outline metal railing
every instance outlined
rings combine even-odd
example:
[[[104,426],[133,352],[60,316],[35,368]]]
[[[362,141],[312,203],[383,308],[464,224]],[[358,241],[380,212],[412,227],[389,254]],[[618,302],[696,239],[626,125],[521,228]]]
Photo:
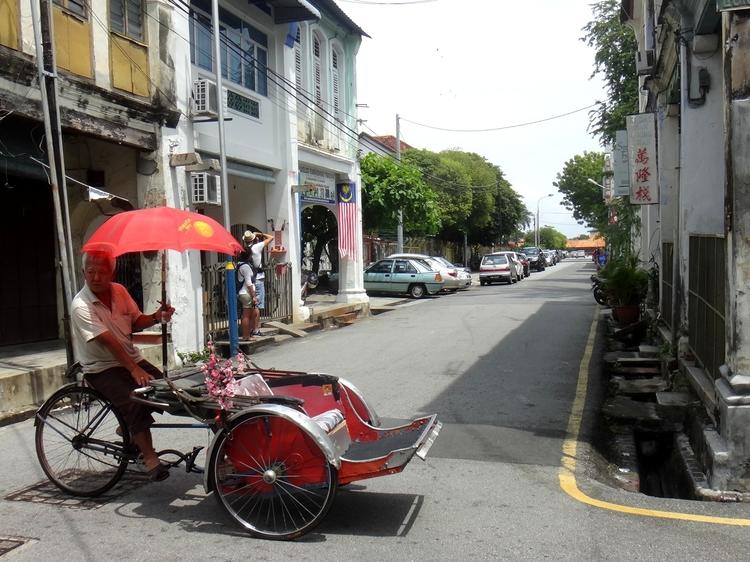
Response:
[[[139,253],[128,253],[117,257],[114,281],[123,285],[134,300],[141,310],[143,310],[143,294],[141,268],[141,257]]]
[[[674,269],[673,265],[674,249],[674,243],[665,241],[662,245],[661,270],[661,287],[660,312],[663,320],[668,327],[673,331],[673,285],[674,281],[673,276]]]
[[[224,264],[215,264],[202,267],[201,274],[203,293],[203,310],[204,340],[226,338],[229,325],[227,306]],[[292,322],[292,278],[291,263],[270,265],[264,268],[265,278],[265,306],[261,311],[261,322],[272,321]]]
[[[725,305],[726,283],[726,241],[723,237],[713,236],[691,236],[689,244],[689,275],[688,300],[689,344],[692,351],[703,366],[715,379],[720,377],[719,368],[725,361]]]

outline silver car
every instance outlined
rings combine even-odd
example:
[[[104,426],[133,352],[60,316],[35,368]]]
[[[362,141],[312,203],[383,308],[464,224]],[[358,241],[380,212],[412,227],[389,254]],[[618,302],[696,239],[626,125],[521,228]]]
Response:
[[[424,254],[408,253],[400,253],[387,256],[388,259],[399,258],[415,259],[423,262],[432,270],[440,273],[444,283],[444,289],[451,292],[455,292],[462,287],[462,283],[458,278],[458,272],[454,265],[443,258],[432,257]]]

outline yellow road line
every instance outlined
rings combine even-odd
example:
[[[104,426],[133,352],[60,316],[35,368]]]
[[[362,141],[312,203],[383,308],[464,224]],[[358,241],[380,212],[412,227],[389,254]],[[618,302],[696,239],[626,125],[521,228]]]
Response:
[[[598,306],[591,326],[584,353],[580,365],[575,397],[567,427],[567,436],[563,445],[559,481],[561,489],[570,496],[579,502],[599,508],[622,513],[647,517],[736,526],[750,526],[750,519],[742,518],[734,518],[655,510],[628,506],[595,499],[585,494],[578,488],[576,477],[577,444],[586,400],[590,365],[598,325],[599,313]]]

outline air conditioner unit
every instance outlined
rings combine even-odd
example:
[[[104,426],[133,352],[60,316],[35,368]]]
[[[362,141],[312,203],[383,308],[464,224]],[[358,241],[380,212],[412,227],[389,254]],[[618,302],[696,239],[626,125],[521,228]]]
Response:
[[[218,112],[217,86],[215,82],[204,78],[200,78],[193,81],[192,103],[193,115],[217,117]],[[223,106],[226,111],[227,108],[227,101],[228,93],[226,88],[222,88],[223,92]]]
[[[648,49],[644,50],[638,50],[636,54],[636,70],[638,75],[647,75],[653,72],[655,64],[655,53],[653,49]]]
[[[221,205],[221,182],[220,177],[214,174],[203,172],[195,172],[191,174],[191,191],[193,204],[206,204]]]

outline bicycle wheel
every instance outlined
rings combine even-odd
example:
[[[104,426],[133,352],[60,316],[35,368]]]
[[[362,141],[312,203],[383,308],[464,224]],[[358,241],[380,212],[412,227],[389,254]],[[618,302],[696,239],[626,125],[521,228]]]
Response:
[[[45,475],[60,489],[73,495],[90,497],[102,494],[116,484],[126,469],[129,459],[125,452],[130,450],[130,438],[124,421],[120,415],[104,397],[92,389],[74,383],[55,392],[42,406],[37,413],[35,441],[37,456]]]
[[[337,486],[337,473],[315,441],[294,422],[277,415],[248,413],[216,437],[209,469],[216,498],[229,515],[253,536],[266,539],[287,540],[301,536],[316,526],[325,515],[333,501]]]

